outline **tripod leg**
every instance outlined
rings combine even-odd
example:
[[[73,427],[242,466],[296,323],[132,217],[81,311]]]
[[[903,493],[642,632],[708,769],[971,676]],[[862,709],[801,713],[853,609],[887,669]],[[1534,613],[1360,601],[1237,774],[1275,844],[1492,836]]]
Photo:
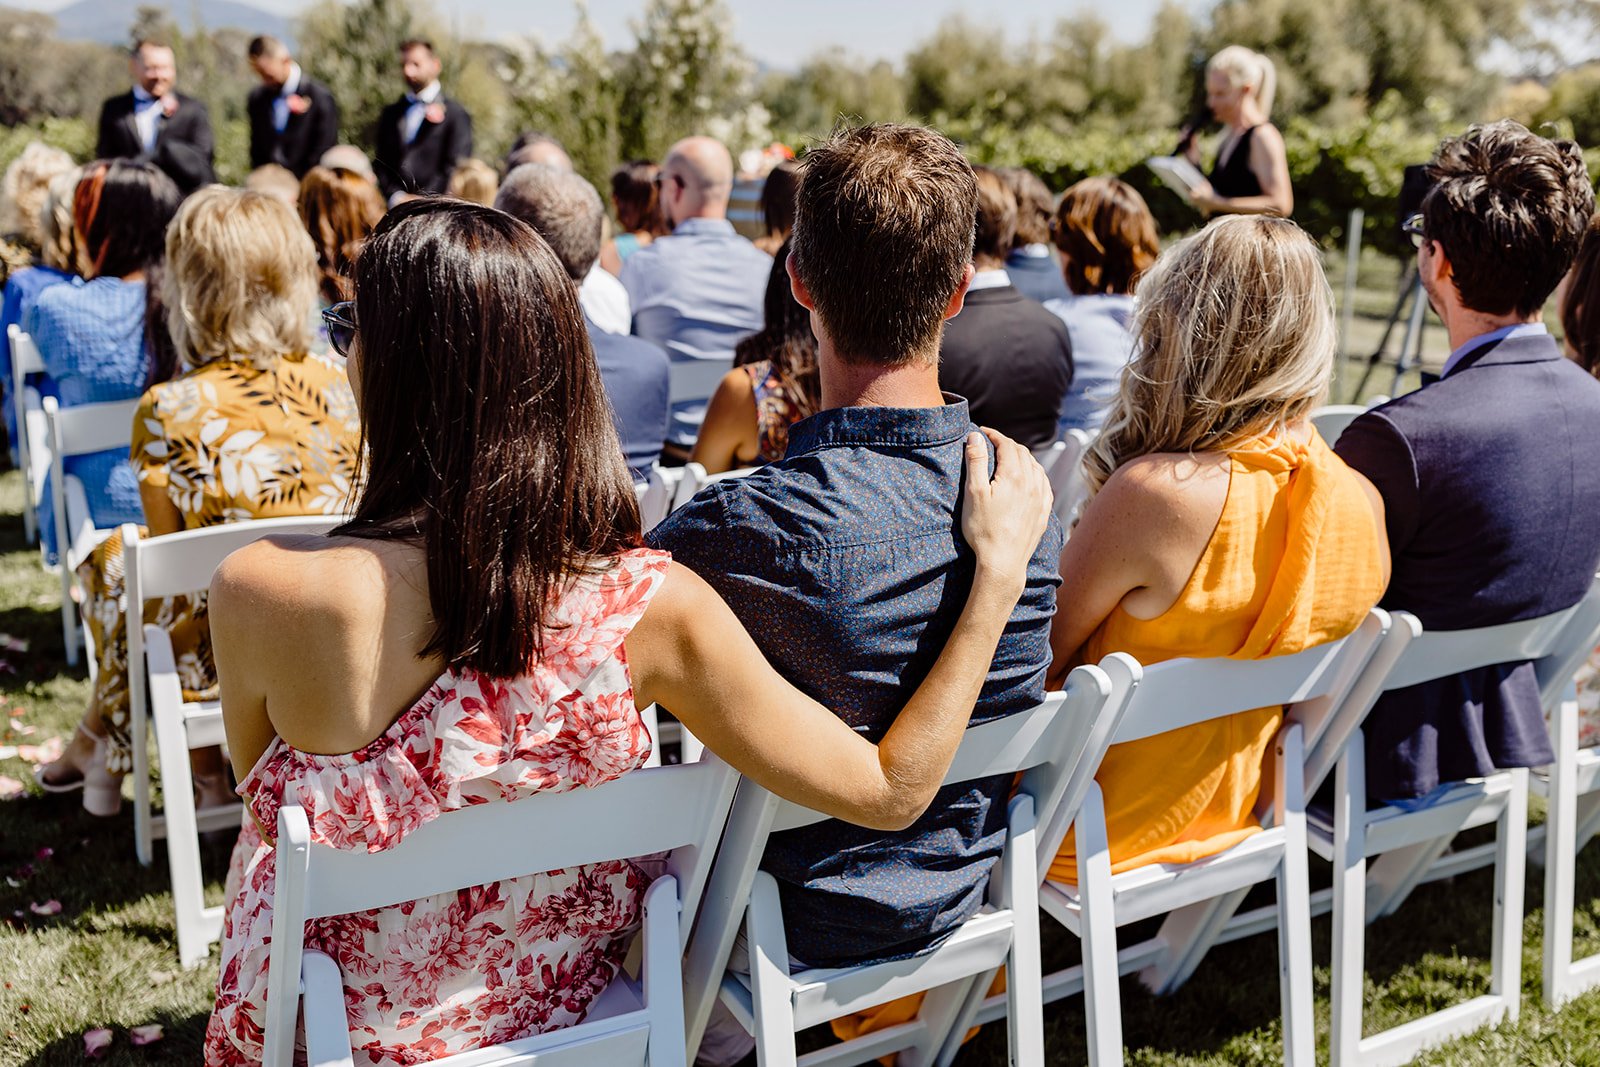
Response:
[[[1428,300],[1422,285],[1420,271],[1414,271],[1414,280],[1411,287],[1413,303],[1396,365],[1390,396],[1400,396],[1402,377],[1414,367],[1420,367],[1425,318],[1428,307]]]
[[[1370,356],[1350,399],[1352,403],[1359,403],[1374,371],[1384,360],[1390,339],[1394,330],[1405,311],[1407,301],[1411,299],[1420,282],[1420,275],[1414,260],[1405,269],[1400,280],[1394,305],[1388,317],[1382,336],[1376,349]],[[1404,359],[1404,348],[1400,358]]]

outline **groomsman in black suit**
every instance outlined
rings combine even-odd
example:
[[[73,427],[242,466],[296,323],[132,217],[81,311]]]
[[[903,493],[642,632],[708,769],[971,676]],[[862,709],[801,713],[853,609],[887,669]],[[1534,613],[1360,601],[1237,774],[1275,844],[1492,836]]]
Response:
[[[472,155],[472,118],[463,106],[443,95],[438,79],[442,67],[431,42],[418,39],[405,41],[399,49],[403,75],[409,90],[406,95],[383,110],[378,125],[376,161],[380,187],[391,203],[406,193],[443,193],[447,188],[449,177],[456,163]]]
[[[102,106],[96,151],[97,159],[130,158],[153,162],[167,173],[185,194],[214,181],[213,169],[214,141],[207,110],[201,102],[175,91],[175,58],[171,47],[154,39],[135,42],[129,63],[134,84],[132,91],[106,100]]]
[[[282,42],[270,36],[258,36],[250,42],[247,57],[262,83],[248,95],[247,106],[251,132],[250,155],[252,169],[271,164],[283,166],[301,178],[338,139],[339,114],[336,101],[328,88],[305,74]]]

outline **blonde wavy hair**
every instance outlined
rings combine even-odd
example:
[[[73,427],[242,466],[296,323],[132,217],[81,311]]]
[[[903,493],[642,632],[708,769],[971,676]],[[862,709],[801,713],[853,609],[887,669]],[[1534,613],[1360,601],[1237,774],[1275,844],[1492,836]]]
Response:
[[[0,180],[0,205],[4,205],[0,217],[0,231],[18,234],[31,249],[40,249],[44,236],[40,231],[40,218],[51,179],[77,168],[68,152],[33,140],[6,169]]]
[[[1315,244],[1293,221],[1265,216],[1225,216],[1171,247],[1141,279],[1134,319],[1135,357],[1125,369],[1104,429],[1084,461],[1092,494],[1120,467],[1144,454],[1223,452],[1254,436],[1273,432],[1305,417],[1327,395],[1338,342],[1333,297]]]
[[[267,194],[212,185],[186,199],[166,231],[166,266],[163,291],[173,343],[186,365],[193,369],[218,360],[245,361],[269,370],[282,355],[307,352],[313,338],[313,314],[317,306],[317,260],[312,242],[290,206]]]
[[[38,220],[41,237],[40,256],[46,266],[74,275],[83,275],[87,268],[84,245],[75,225],[73,214],[76,191],[84,172],[82,168],[76,167],[50,178]]]
[[[1255,91],[1256,101],[1265,117],[1270,117],[1275,95],[1277,75],[1274,62],[1267,56],[1241,45],[1229,45],[1211,57],[1207,65],[1207,73],[1220,72],[1226,75],[1232,87],[1248,86]]]

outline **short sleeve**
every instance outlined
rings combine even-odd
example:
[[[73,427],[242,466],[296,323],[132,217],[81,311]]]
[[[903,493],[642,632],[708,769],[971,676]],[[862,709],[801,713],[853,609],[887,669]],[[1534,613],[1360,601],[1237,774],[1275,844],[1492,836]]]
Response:
[[[157,418],[157,388],[152,388],[144,393],[134,416],[130,448],[130,461],[141,485],[163,489],[169,486],[172,446],[167,438],[165,425]]]
[[[1418,525],[1420,506],[1420,484],[1414,455],[1404,434],[1380,411],[1370,411],[1356,418],[1339,437],[1334,450],[1349,466],[1369,479],[1378,490],[1384,502],[1387,534],[1391,556],[1397,556],[1413,539]]]

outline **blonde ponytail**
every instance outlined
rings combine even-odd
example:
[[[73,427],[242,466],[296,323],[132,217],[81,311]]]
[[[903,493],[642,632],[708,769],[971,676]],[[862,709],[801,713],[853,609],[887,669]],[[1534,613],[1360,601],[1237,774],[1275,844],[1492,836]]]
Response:
[[[1265,117],[1269,118],[1275,97],[1276,81],[1276,68],[1272,60],[1267,56],[1240,45],[1230,45],[1217,52],[1207,64],[1207,72],[1220,72],[1226,75],[1233,87],[1247,86],[1254,90],[1257,103]]]

